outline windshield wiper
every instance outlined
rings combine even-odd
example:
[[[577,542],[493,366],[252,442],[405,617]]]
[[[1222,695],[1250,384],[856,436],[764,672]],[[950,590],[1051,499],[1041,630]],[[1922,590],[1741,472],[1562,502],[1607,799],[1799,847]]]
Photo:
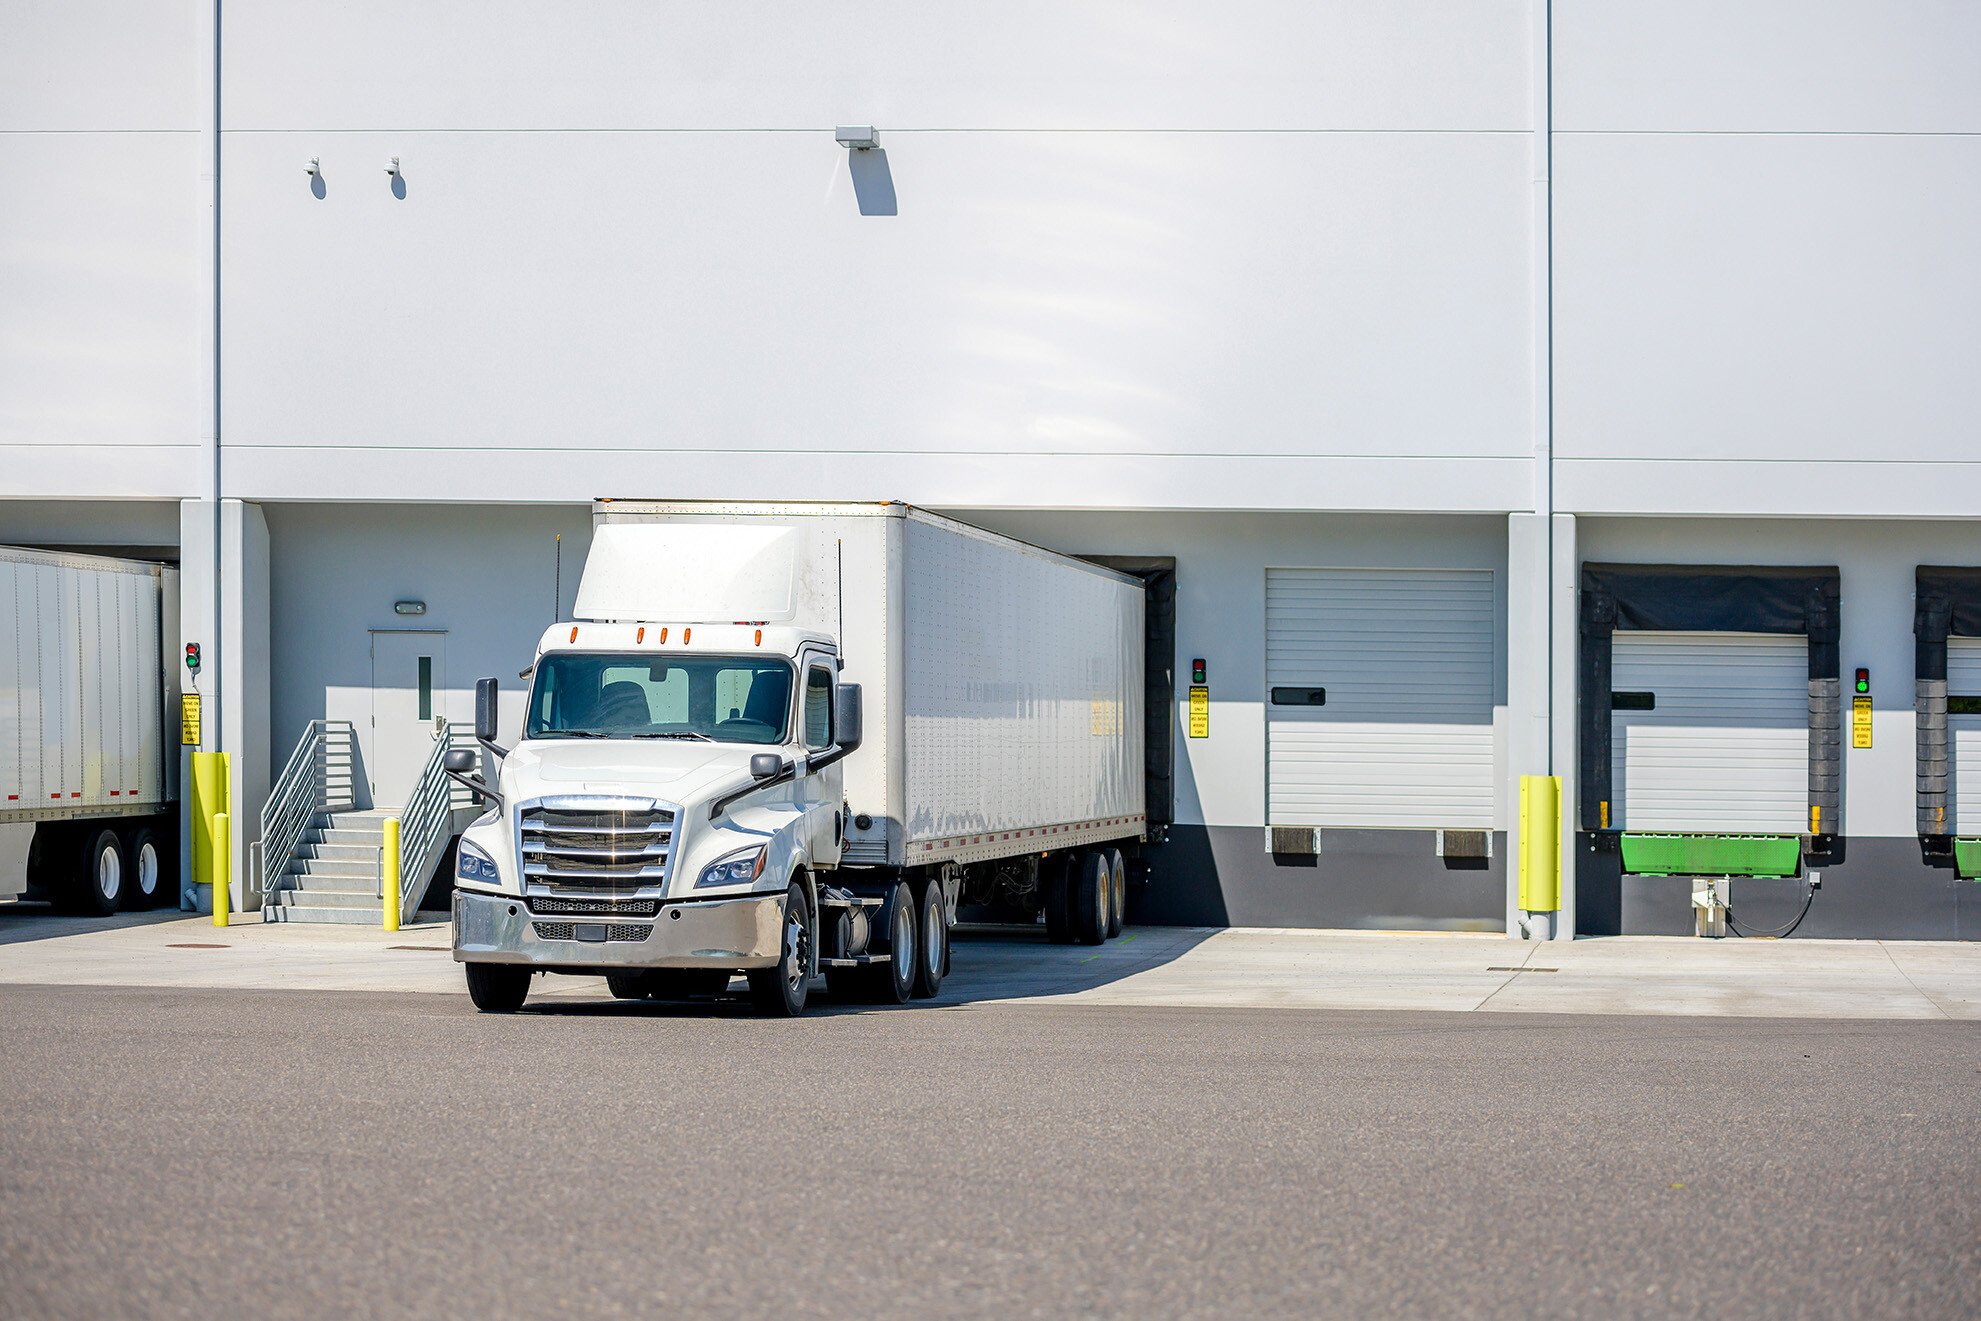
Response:
[[[709,735],[693,731],[642,731],[625,736],[637,739],[679,739],[714,742],[713,738]]]
[[[604,732],[583,729],[557,729],[540,731],[532,736],[538,738],[586,738],[605,739],[613,736]]]

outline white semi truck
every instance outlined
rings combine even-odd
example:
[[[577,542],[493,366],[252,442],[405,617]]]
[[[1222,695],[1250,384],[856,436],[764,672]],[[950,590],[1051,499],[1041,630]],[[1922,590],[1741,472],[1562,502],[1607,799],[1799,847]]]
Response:
[[[668,998],[718,991],[741,973],[764,1012],[798,1015],[819,973],[835,996],[897,1003],[936,992],[949,968],[949,933],[961,905],[983,904],[1032,914],[1055,940],[1099,943],[1120,930],[1127,885],[1123,851],[1144,839],[1144,588],[1137,579],[899,504],[780,504],[600,501],[573,620],[551,626],[538,644],[518,743],[496,744],[497,681],[477,684],[477,752],[450,753],[447,769],[489,805],[460,841],[453,902],[453,947],[476,1005],[487,1012],[519,1009],[536,973],[604,974],[620,998]]]
[[[49,899],[62,909],[96,915],[147,905],[176,892],[179,758],[177,683],[178,574],[170,566],[101,556],[0,547],[0,825],[33,824],[25,875],[0,878],[0,895]]]

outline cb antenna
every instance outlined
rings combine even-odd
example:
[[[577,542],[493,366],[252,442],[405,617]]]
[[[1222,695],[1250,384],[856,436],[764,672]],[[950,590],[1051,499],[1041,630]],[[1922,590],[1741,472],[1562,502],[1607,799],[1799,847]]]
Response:
[[[553,603],[553,623],[561,622],[561,532],[556,534],[555,545]]]

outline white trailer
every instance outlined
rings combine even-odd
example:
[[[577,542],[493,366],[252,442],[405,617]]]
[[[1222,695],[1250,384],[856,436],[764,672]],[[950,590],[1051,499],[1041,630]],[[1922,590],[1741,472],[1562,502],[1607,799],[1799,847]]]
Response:
[[[1144,585],[1136,578],[902,505],[600,501],[573,622],[554,626],[539,643],[522,742],[512,752],[493,745],[493,681],[483,681],[477,734],[503,767],[493,782],[468,780],[498,806],[466,834],[455,890],[455,951],[483,1008],[520,1005],[532,970],[608,973],[616,993],[640,996],[746,973],[765,1006],[796,1013],[813,972],[899,1000],[940,985],[957,910],[972,903],[1033,915],[1055,939],[1098,943],[1121,929],[1129,851],[1146,835],[1144,735]],[[536,921],[585,913],[609,922]]]
[[[158,564],[89,555],[0,547],[0,619],[7,642],[0,646],[0,823],[34,825],[25,876],[0,880],[0,893],[48,898],[64,908],[100,915],[176,893],[178,758],[176,695],[177,571]]]

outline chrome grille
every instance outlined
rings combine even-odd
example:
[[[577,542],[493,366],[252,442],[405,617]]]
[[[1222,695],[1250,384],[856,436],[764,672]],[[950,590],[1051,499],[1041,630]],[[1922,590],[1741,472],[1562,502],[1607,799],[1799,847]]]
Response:
[[[651,918],[657,916],[660,901],[656,899],[618,899],[552,896],[527,896],[526,902],[533,916],[606,916]]]
[[[635,890],[664,884],[675,825],[673,810],[647,799],[553,799],[524,807],[518,823],[525,884],[610,890]]]
[[[639,923],[613,923],[606,926],[606,938],[608,942],[640,941],[647,938],[652,929],[650,925]],[[576,924],[569,922],[549,922],[539,921],[532,924],[539,939],[562,941],[572,941],[576,939]]]

